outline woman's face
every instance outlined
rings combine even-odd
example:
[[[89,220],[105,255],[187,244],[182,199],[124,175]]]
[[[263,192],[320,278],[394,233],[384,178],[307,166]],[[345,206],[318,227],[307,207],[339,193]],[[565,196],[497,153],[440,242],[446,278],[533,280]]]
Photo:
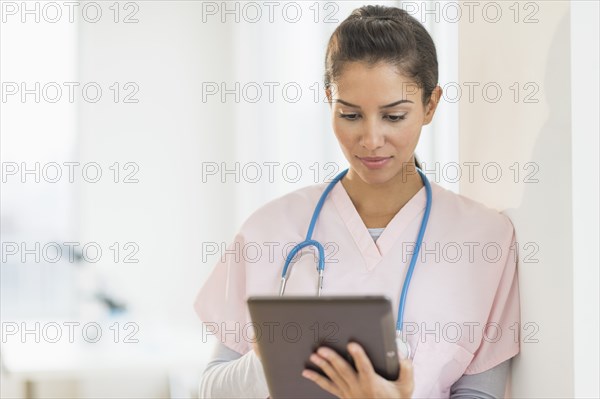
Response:
[[[441,96],[441,88],[436,87],[428,104],[423,107],[422,100],[422,90],[411,80],[398,74],[395,67],[387,63],[381,63],[371,68],[361,62],[352,62],[346,64],[331,91],[326,91],[331,104],[333,129],[345,156],[350,164],[350,173],[356,173],[366,184],[382,184],[394,179],[403,179],[402,171],[415,164],[413,155],[419,139],[422,126],[428,124],[432,119],[438,100]]]

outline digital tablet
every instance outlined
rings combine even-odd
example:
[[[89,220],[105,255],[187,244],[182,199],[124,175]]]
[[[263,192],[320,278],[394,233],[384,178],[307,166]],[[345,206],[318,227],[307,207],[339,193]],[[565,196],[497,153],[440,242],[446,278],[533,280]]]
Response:
[[[394,317],[390,300],[384,296],[323,296],[319,297],[297,296],[250,296],[247,301],[257,344],[259,349],[271,398],[333,398],[335,397],[301,375],[304,368],[312,369],[325,376],[324,372],[309,360],[310,355],[320,346],[331,347],[354,367],[354,363],[346,348],[349,342],[357,342],[364,348],[377,373],[390,380],[397,380],[400,371],[395,336]]]

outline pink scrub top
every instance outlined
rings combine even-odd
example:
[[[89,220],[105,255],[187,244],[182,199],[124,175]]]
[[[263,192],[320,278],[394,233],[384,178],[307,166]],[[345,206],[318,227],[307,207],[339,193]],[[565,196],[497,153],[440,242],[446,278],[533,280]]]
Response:
[[[432,208],[420,254],[413,275],[407,297],[403,328],[412,351],[415,383],[414,397],[449,397],[451,385],[463,375],[483,372],[519,353],[520,314],[515,235],[512,223],[505,215],[431,182],[432,190]],[[247,297],[253,295],[277,295],[285,257],[294,245],[304,240],[316,203],[327,184],[323,183],[302,188],[269,202],[258,209],[246,220],[213,269],[198,294],[194,304],[198,316],[225,345],[242,354],[251,350],[251,321],[246,303]],[[325,201],[312,237],[325,246],[326,262],[322,295],[386,295],[392,300],[393,310],[397,312],[402,286],[426,205],[426,187],[421,188],[392,219],[375,243],[342,184],[337,183]],[[317,273],[312,249],[304,249],[303,256],[290,266],[285,295],[316,295]]]

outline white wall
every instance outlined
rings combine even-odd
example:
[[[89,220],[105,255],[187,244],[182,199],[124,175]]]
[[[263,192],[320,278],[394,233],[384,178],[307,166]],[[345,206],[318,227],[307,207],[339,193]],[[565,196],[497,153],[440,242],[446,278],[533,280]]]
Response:
[[[130,303],[135,316],[147,320],[147,331],[156,323],[168,325],[175,331],[182,324],[197,325],[191,304],[202,277],[207,271],[200,254],[202,242],[226,240],[229,235],[234,214],[226,212],[215,213],[213,209],[229,209],[234,203],[231,187],[217,182],[204,184],[200,176],[203,161],[231,159],[233,128],[230,105],[218,102],[202,103],[202,82],[208,80],[226,80],[231,73],[232,53],[221,50],[232,46],[231,30],[222,23],[201,22],[201,4],[194,2],[141,2],[136,24],[116,24],[107,18],[96,24],[80,24],[80,81],[101,81],[107,86],[114,82],[133,82],[139,86],[138,103],[112,103],[84,104],[80,109],[80,158],[106,164],[133,162],[139,165],[138,184],[115,184],[109,181],[104,184],[82,186],[80,192],[80,223],[83,240],[134,242],[139,245],[138,264],[106,263],[96,265],[97,273],[107,275],[115,285],[114,289]]]
[[[584,397],[591,398],[600,397],[599,377],[600,371],[599,347],[600,315],[600,263],[598,245],[600,239],[598,222],[600,201],[598,172],[600,169],[598,151],[600,147],[600,126],[598,114],[600,107],[599,91],[595,89],[600,88],[600,35],[598,21],[600,13],[600,2],[591,2],[571,1],[571,72],[572,96],[571,100],[572,130],[572,156],[574,163],[572,178],[573,182],[572,198],[573,208],[573,256],[574,309],[573,314],[574,336],[574,397]]]
[[[520,397],[593,397],[598,395],[597,378],[597,343],[589,347],[591,340],[598,337],[597,321],[584,317],[598,312],[598,302],[574,295],[597,295],[597,284],[585,279],[596,276],[597,263],[588,263],[595,256],[576,253],[598,251],[597,227],[584,248],[573,237],[581,237],[586,230],[581,226],[597,196],[598,169],[580,169],[587,161],[597,165],[598,149],[584,151],[586,137],[598,134],[588,119],[579,119],[583,112],[571,102],[579,95],[581,105],[587,97],[581,91],[597,92],[597,68],[594,87],[588,76],[575,78],[579,72],[592,73],[581,53],[572,67],[572,27],[571,4],[565,1],[532,3],[529,9],[522,8],[517,23],[510,3],[502,3],[503,18],[497,23],[490,23],[481,18],[476,22],[460,21],[460,80],[484,83],[495,82],[504,90],[498,102],[486,101],[477,90],[474,102],[465,97],[461,102],[460,127],[460,162],[499,163],[503,176],[498,182],[491,183],[494,173],[482,176],[481,167],[473,182],[461,180],[460,192],[505,212],[515,225],[519,250],[519,271],[521,302],[521,354],[514,359],[512,371],[512,396]],[[579,41],[586,40],[586,50],[598,49],[598,37],[580,35]],[[578,337],[585,338],[578,355],[573,357]],[[523,23],[523,18],[531,13],[538,22]],[[511,90],[516,81],[519,85],[519,100],[514,99],[515,89]],[[539,102],[528,103],[523,96],[529,93]],[[576,269],[584,275],[575,280]],[[584,358],[583,347],[591,349]],[[581,382],[575,387],[575,375]]]

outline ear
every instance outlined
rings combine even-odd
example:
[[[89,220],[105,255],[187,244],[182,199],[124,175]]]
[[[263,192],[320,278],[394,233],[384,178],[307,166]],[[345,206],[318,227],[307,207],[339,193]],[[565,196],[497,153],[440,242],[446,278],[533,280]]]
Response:
[[[433,118],[433,117],[443,93],[442,88],[438,85],[433,90],[428,103],[427,102],[424,120],[424,125],[429,124]]]

